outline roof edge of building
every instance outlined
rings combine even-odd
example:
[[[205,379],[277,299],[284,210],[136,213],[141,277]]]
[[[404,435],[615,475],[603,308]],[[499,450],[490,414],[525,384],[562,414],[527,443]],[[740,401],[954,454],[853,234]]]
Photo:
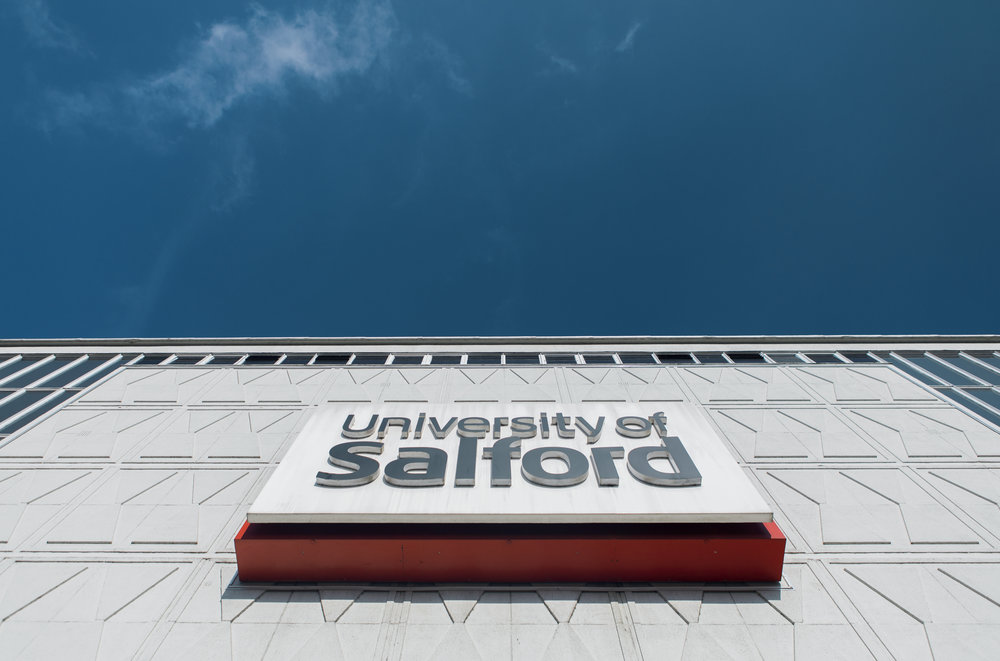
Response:
[[[422,336],[386,337],[226,337],[204,338],[187,337],[177,338],[48,338],[0,339],[0,347],[88,347],[93,346],[116,347],[167,346],[296,346],[354,346],[417,345],[468,346],[504,344],[509,345],[589,345],[593,344],[642,345],[656,344],[663,345],[717,344],[722,345],[760,345],[797,343],[808,344],[889,344],[968,343],[1000,344],[1000,335],[991,334],[939,335],[874,335],[701,335],[653,336],[645,335],[623,336]]]

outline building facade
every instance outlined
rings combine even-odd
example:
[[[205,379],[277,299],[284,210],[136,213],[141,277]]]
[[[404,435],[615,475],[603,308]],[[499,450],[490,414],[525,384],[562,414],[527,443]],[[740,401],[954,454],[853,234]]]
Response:
[[[562,658],[583,659],[994,658],[1000,642],[1000,337],[820,337],[404,338],[3,341],[0,345],[0,649],[4,658],[375,658],[379,659]],[[332,404],[391,406],[426,404],[690,406],[698,410],[767,503],[788,541],[780,583],[608,583],[599,577],[577,584],[240,583],[232,543],[256,497],[315,409]]]

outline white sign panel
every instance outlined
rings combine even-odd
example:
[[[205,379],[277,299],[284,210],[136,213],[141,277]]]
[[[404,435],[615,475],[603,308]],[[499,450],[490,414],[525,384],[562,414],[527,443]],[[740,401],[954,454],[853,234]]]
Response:
[[[437,404],[330,405],[316,410],[250,509],[247,517],[250,523],[429,522],[523,523],[642,522],[764,522],[772,520],[772,512],[698,409],[687,405],[584,404],[580,405],[463,403]]]

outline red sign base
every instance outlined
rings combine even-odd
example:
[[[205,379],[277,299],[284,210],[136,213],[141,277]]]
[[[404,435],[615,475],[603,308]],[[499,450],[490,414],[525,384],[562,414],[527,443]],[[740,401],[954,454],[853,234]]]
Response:
[[[235,538],[239,578],[245,582],[608,582],[770,582],[780,580],[786,539],[774,522],[741,524],[256,524],[245,523]]]

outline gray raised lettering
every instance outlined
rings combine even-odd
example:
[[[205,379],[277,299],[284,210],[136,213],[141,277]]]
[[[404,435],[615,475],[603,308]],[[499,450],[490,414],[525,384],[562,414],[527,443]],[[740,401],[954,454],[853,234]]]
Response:
[[[537,427],[532,417],[516,417],[512,419],[511,428],[512,435],[522,438],[533,438],[537,433]]]
[[[402,487],[432,487],[444,485],[447,460],[447,453],[440,448],[426,447],[404,447],[399,450],[398,458],[387,464],[384,469],[383,480],[390,485]]]
[[[668,435],[667,426],[667,418],[663,412],[658,412],[649,417],[656,430],[657,435],[664,439]]]
[[[530,482],[543,486],[554,487],[563,487],[575,485],[585,481],[589,472],[589,462],[584,454],[575,449],[563,447],[543,447],[533,449],[525,453],[521,462],[521,472],[523,477]],[[554,473],[547,471],[542,464],[546,459],[558,459],[566,465],[567,471],[560,473]]]
[[[505,426],[509,424],[509,418],[505,417],[495,417],[493,425],[493,438],[498,439],[501,437],[502,429]]]
[[[509,487],[511,483],[511,461],[521,457],[521,438],[512,436],[496,441],[492,447],[483,448],[483,458],[491,461],[491,487],[501,486]]]
[[[599,416],[596,426],[591,425],[588,421],[579,416],[575,418],[576,425],[587,438],[587,444],[592,444],[597,442],[600,438],[605,420],[604,416]]]
[[[372,415],[369,425],[363,429],[352,429],[352,425],[355,415],[350,413],[345,420],[342,430],[342,436],[346,438],[359,439],[366,438],[374,433],[378,417],[377,415]]]
[[[456,465],[455,486],[474,486],[477,460],[476,455],[478,439],[470,437],[464,437],[459,439],[459,446]]]
[[[435,417],[431,416],[429,419],[429,427],[434,438],[438,440],[444,439],[453,429],[457,422],[457,417],[452,417],[442,428]]]
[[[629,438],[645,438],[649,436],[651,431],[651,424],[648,419],[634,416],[627,416],[618,419],[616,425],[616,430],[619,435]]]
[[[678,437],[665,437],[662,446],[650,446],[635,448],[628,453],[628,464],[629,472],[638,480],[651,485],[668,487],[699,486],[702,482],[702,476]],[[651,459],[667,459],[675,470],[671,473],[666,473],[653,468],[650,464]]]
[[[461,419],[458,423],[458,435],[464,437],[485,438],[490,429],[490,423],[486,418],[478,417],[469,417]]]
[[[569,426],[571,423],[571,419],[561,413],[555,413],[554,420],[556,425],[558,436],[566,439],[575,437],[575,430]]]
[[[624,458],[624,447],[597,447],[591,448],[591,457],[595,472],[600,486],[619,486],[619,475],[614,460]]]
[[[316,476],[316,484],[320,486],[335,487],[351,487],[366,484],[376,479],[379,472],[379,462],[369,457],[360,456],[360,453],[382,454],[384,444],[375,442],[354,441],[335,445],[330,449],[327,462],[336,467],[347,469],[348,473],[336,473],[318,472]]]
[[[389,426],[398,426],[401,428],[400,437],[402,439],[407,439],[411,423],[408,417],[384,417],[379,427],[378,434],[378,438],[382,439],[386,436],[387,430]]]

